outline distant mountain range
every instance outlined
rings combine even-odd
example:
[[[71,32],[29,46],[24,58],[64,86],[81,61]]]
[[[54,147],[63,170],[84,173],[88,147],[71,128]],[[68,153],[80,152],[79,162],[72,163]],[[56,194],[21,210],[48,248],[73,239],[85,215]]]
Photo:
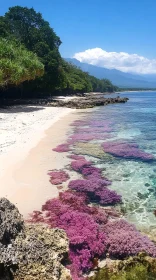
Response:
[[[92,65],[86,63],[82,63],[76,59],[72,58],[66,58],[65,60],[75,65],[80,68],[84,71],[89,73],[89,74],[94,76],[100,79],[105,78],[111,80],[112,83],[117,86],[125,88],[156,88],[156,74],[146,75],[141,75],[126,73],[123,72],[115,69],[109,69]]]

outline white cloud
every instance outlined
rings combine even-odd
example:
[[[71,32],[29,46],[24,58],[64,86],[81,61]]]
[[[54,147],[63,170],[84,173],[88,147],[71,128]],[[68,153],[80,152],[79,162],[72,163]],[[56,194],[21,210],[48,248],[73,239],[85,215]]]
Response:
[[[100,48],[92,48],[94,49],[89,49],[83,52],[76,53],[73,58],[75,58],[81,62],[87,63],[98,66],[103,67],[110,69],[116,69],[121,71],[126,72],[141,74],[146,74],[155,73],[156,75],[156,59],[149,59],[145,57],[141,56],[137,54],[130,54],[123,52],[108,52]]]

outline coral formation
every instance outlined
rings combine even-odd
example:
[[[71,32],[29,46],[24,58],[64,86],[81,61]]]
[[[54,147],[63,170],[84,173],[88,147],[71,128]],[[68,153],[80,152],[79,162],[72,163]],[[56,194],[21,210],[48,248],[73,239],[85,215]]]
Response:
[[[32,222],[38,221],[42,217],[45,223],[46,223],[52,227],[58,227],[65,230],[69,239],[69,246],[70,250],[69,255],[71,261],[70,268],[73,280],[82,280],[82,272],[86,272],[93,268],[95,264],[95,258],[97,264],[99,257],[105,257],[107,253],[115,258],[123,258],[132,255],[137,255],[140,251],[144,251],[151,256],[155,256],[156,252],[156,246],[148,238],[143,236],[140,232],[137,231],[135,227],[124,220],[120,220],[110,221],[110,218],[116,219],[119,215],[112,208],[104,209],[88,205],[89,199],[86,194],[73,191],[68,191],[59,194],[59,198],[49,200],[43,205],[42,210],[44,212],[39,212],[37,217],[32,215]]]
[[[79,192],[82,192],[87,193],[91,201],[97,202],[101,204],[102,205],[106,205],[120,203],[121,201],[121,196],[116,193],[115,191],[109,190],[109,189],[105,187],[107,186],[111,183],[106,179],[98,179],[100,180],[93,179],[87,180],[83,180],[77,179],[79,180],[74,180],[70,181],[68,187],[73,190],[75,190]]]
[[[145,252],[150,256],[156,257],[156,247],[152,241],[150,241],[148,237],[143,235],[138,231],[136,229],[134,225],[128,223],[127,221],[123,220],[117,220],[119,221],[112,222],[108,222],[106,226],[104,226],[104,232],[106,233],[107,237],[107,241],[108,251],[111,257],[122,258],[129,256],[133,256],[138,254],[140,252]]]
[[[73,144],[73,143],[81,141],[85,142],[95,140],[103,140],[108,139],[114,137],[110,134],[106,133],[98,133],[93,132],[91,133],[85,132],[83,133],[77,133],[73,134],[70,138],[69,136],[68,142]]]
[[[140,159],[146,161],[153,160],[154,158],[154,156],[139,149],[139,146],[135,143],[129,143],[124,141],[120,141],[114,142],[114,141],[112,142],[106,142],[102,144],[102,146],[105,152],[112,154],[114,156],[126,158],[136,159]]]
[[[73,170],[78,172],[82,172],[82,170],[84,167],[88,167],[91,166],[91,162],[84,159],[80,159],[80,160],[73,161],[71,162],[71,166]]]
[[[58,185],[62,183],[67,181],[69,179],[69,175],[67,174],[68,173],[62,170],[58,171],[60,170],[53,170],[49,172],[48,173],[49,177],[50,175],[50,180],[51,184],[56,185]]]
[[[83,142],[78,142],[76,143],[75,143],[73,151],[75,154],[86,155],[102,159],[107,159],[107,158],[109,159],[114,158],[112,156],[107,153],[106,154],[101,146],[102,145],[97,143]]]
[[[65,152],[71,151],[70,150],[69,146],[70,146],[67,142],[66,144],[62,144],[57,146],[57,147],[52,150],[58,152],[60,153]]]
[[[85,160],[85,157],[84,156],[74,155],[72,154],[67,157],[75,160]]]

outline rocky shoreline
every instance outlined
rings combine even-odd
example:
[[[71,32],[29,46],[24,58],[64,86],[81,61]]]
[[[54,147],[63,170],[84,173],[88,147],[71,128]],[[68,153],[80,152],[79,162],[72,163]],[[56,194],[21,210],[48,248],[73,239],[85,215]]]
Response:
[[[105,106],[110,104],[119,103],[124,103],[128,101],[128,98],[124,97],[125,98],[122,98],[118,96],[114,98],[107,98],[99,96],[100,97],[92,96],[86,96],[82,98],[77,98],[70,100],[65,101],[63,100],[55,100],[47,105],[49,106],[60,107],[64,107],[77,109],[81,109],[92,108],[98,106]]]
[[[103,106],[116,103],[124,103],[128,101],[128,98],[124,97],[124,98],[118,96],[116,97],[103,97],[107,94],[96,93],[98,94],[88,93],[90,94],[78,94],[73,96],[59,97],[53,97],[34,99],[3,99],[3,102],[0,103],[0,107],[4,108],[10,106],[21,105],[25,105],[55,107],[64,107],[77,109],[81,109],[92,108],[96,106]],[[111,95],[110,92],[109,95]]]
[[[0,279],[7,280],[39,280],[37,279],[44,280],[52,279],[55,280],[69,280],[71,279],[69,270],[65,268],[62,264],[62,262],[65,262],[68,256],[68,250],[69,244],[68,240],[64,231],[60,229],[51,229],[43,225],[36,225],[24,223],[23,219],[18,210],[15,206],[3,197],[0,201],[0,219],[1,223],[0,236]]]
[[[56,228],[50,228],[42,224],[30,224],[23,221],[23,219],[18,210],[10,201],[4,198],[0,198],[0,218],[1,222],[0,237],[0,280],[46,280],[50,279],[57,280],[72,280],[70,272],[66,267],[69,261],[68,257],[69,249],[69,241],[64,230]],[[150,257],[141,252],[138,256],[129,258],[125,260],[114,260],[107,257],[102,261],[95,265],[92,272],[83,279],[90,280],[132,280],[135,275],[137,280],[151,280],[156,278],[156,259]]]

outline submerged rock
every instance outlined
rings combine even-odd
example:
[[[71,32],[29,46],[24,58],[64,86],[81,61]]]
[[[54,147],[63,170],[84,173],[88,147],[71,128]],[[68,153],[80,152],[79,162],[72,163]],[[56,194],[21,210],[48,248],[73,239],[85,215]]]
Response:
[[[11,279],[20,280],[46,280],[50,279],[57,280],[69,280],[71,279],[69,270],[62,265],[62,261],[66,259],[68,255],[68,240],[64,231],[59,229],[52,229],[39,225],[24,225],[23,219],[19,212],[17,208],[6,199],[2,198],[0,201],[0,221],[1,225],[0,230],[0,279],[7,280],[13,280]]]
[[[103,147],[102,149],[101,144],[93,143],[86,142],[88,143],[82,142],[78,142],[74,145],[74,150],[72,151],[76,154],[86,155],[91,156],[102,159],[106,159],[107,158],[109,159],[114,158],[112,156],[104,152]]]

